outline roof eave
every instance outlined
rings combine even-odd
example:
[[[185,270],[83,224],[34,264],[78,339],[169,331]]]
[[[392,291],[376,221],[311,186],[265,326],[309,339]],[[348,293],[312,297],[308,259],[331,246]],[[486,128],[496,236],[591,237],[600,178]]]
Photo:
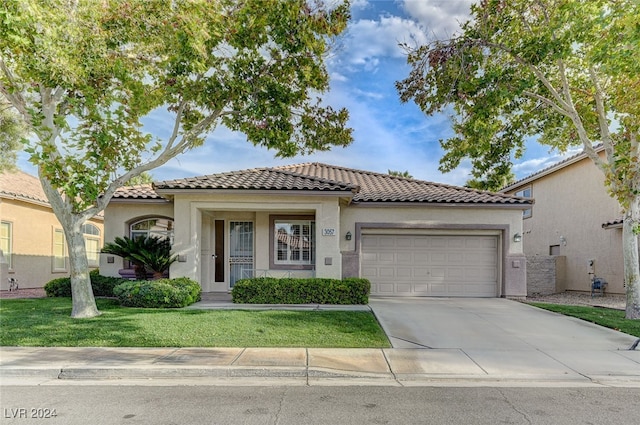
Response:
[[[1,193],[0,198],[3,198],[11,200],[15,200],[33,204],[44,207],[51,208],[51,206],[49,202],[31,198],[15,194]]]
[[[485,203],[467,203],[453,202],[449,203],[445,202],[432,202],[416,201],[412,202],[402,201],[353,201],[350,205],[363,207],[367,206],[380,207],[423,207],[425,206],[439,208],[480,208],[503,209],[510,209],[523,210],[531,208],[534,203],[522,204]]]
[[[156,188],[155,190],[158,195],[165,196],[173,196],[185,194],[221,194],[228,195],[230,194],[253,195],[277,194],[289,196],[301,196],[299,195],[310,196],[345,197],[353,198],[354,194],[353,190],[316,190],[294,189],[200,189],[196,188],[176,189],[164,189]]]
[[[500,190],[499,193],[505,193],[529,184],[534,181],[581,161],[590,157],[584,152],[580,153],[572,158],[567,159],[540,171],[532,174],[531,175],[508,186]],[[605,147],[601,146],[595,148],[596,153],[600,153]]]
[[[160,203],[164,204],[172,202],[171,200],[163,198],[151,198],[129,197],[113,197],[110,201],[110,203]]]

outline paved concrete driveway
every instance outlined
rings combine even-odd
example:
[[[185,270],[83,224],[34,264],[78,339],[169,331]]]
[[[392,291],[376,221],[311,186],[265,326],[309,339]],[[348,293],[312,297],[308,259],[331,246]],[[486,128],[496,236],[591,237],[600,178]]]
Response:
[[[394,348],[421,348],[473,350],[534,351],[567,350],[574,351],[627,350],[637,338],[576,319],[543,310],[511,300],[494,298],[395,298],[371,297],[369,304],[391,341]]]

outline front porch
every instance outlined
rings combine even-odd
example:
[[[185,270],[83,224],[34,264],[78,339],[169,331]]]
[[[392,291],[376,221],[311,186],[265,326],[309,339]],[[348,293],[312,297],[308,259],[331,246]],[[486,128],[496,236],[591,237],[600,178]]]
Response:
[[[223,203],[190,198],[174,199],[175,217],[173,252],[178,255],[179,261],[173,264],[171,270],[171,277],[186,276],[201,283],[203,292],[224,293],[230,291],[237,280],[252,277],[313,277],[342,278],[341,268],[339,208],[337,198],[314,198],[314,202],[302,201],[297,197],[286,200],[257,195],[254,202],[233,202],[230,198]]]

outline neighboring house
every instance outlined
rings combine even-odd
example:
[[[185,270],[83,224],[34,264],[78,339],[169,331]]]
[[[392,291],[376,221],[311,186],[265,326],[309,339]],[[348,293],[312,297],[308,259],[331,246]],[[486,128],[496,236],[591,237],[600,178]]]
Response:
[[[16,278],[20,288],[40,288],[53,278],[69,276],[69,263],[66,243],[62,227],[51,209],[38,178],[21,171],[0,173],[0,248],[3,259],[0,287],[3,290],[8,289],[8,278]],[[104,219],[99,216],[85,223],[84,228],[86,244],[90,266],[95,268],[99,266],[100,251],[103,245]]]
[[[523,214],[523,234],[524,252],[529,260],[535,257],[554,256],[564,257],[562,266],[558,271],[558,290],[591,291],[591,272],[609,282],[605,292],[621,294],[625,292],[623,281],[622,230],[621,209],[617,201],[608,194],[604,181],[604,175],[585,154],[580,153],[502,189],[503,193],[532,198],[536,203]],[[604,153],[601,147],[598,151],[603,158]]]
[[[372,281],[372,295],[403,296],[427,296],[520,297],[526,295],[525,266],[522,244],[514,241],[514,235],[522,233],[522,210],[530,206],[530,201],[510,196],[315,163],[308,163],[281,167],[253,169],[156,183],[119,189],[105,211],[105,240],[110,243],[116,236],[163,235],[171,239],[173,252],[180,257],[171,267],[171,277],[186,276],[199,282],[205,292],[228,292],[238,279],[254,276],[312,276],[328,278],[363,277]],[[102,253],[100,269],[103,274],[116,276],[126,264],[118,257]]]

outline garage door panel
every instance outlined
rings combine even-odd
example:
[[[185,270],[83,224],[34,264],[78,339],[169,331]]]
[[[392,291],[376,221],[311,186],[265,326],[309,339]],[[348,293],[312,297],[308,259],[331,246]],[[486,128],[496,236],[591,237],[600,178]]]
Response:
[[[435,252],[430,252],[428,257],[425,259],[425,263],[426,263],[434,265],[443,265],[447,263],[447,256],[446,252],[439,252],[433,251]]]
[[[466,269],[463,278],[467,281],[486,281],[495,280],[497,277],[496,268],[469,268],[471,269]]]
[[[431,256],[429,252],[415,252],[411,255],[413,255],[413,260],[414,264],[419,264],[424,263],[422,264],[429,262]]]
[[[396,264],[413,264],[414,260],[413,256],[411,252],[397,252],[396,255]]]
[[[465,248],[465,240],[460,238],[447,238],[447,248],[449,248],[460,249]]]
[[[413,267],[413,276],[418,279],[423,280],[427,280],[430,276],[430,269],[422,267]]]
[[[398,268],[397,271],[397,277],[400,279],[413,277],[412,269],[410,268]]]
[[[364,235],[362,239],[361,268],[362,275],[372,281],[372,294],[406,296],[410,295],[468,297],[494,297],[498,295],[498,238],[493,236],[459,235]]]

